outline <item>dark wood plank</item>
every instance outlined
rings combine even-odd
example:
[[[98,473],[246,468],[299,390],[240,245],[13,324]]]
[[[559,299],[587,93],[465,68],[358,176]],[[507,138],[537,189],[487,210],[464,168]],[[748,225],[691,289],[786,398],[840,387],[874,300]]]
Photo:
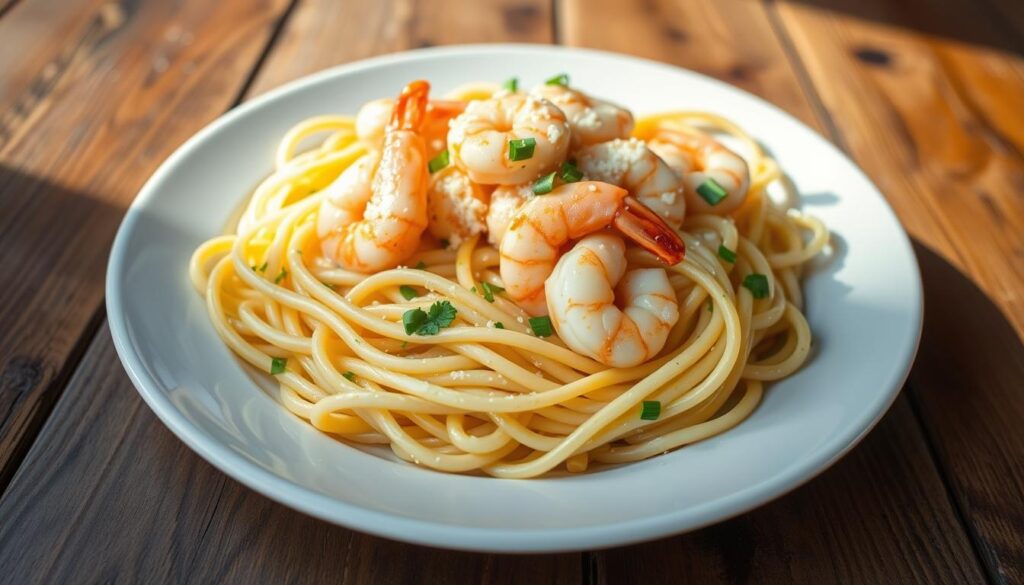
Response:
[[[123,211],[158,163],[189,135],[229,107],[236,98],[267,41],[273,25],[286,7],[286,0],[270,0],[255,4],[242,0],[219,2],[176,2],[111,3],[88,0],[25,0],[0,21],[0,187],[0,242],[6,274],[11,275],[0,293],[0,490],[4,486],[64,384],[73,362],[95,330],[103,293],[104,272],[110,244]]]
[[[911,380],[912,398],[990,578],[998,582],[1024,581],[1024,525],[1019,494],[1024,493],[1024,443],[1022,378],[1024,315],[1024,123],[1024,25],[1018,5],[1016,18],[991,8],[1006,3],[928,0],[832,2],[826,7],[787,0],[776,4],[782,33],[789,36],[852,155],[879,184],[917,241],[926,292],[926,320],[923,342]],[[931,215],[941,228],[926,227],[918,219]]]
[[[194,456],[156,420],[135,394],[114,356],[107,331],[103,328],[0,505],[0,574],[20,575],[27,580],[90,582],[104,580],[218,582],[457,582],[579,583],[583,566],[579,554],[523,557],[458,553],[395,543],[322,523],[282,507],[235,483]],[[551,40],[551,8],[540,2],[465,6],[452,18],[401,2],[368,5],[312,0],[298,4],[259,73],[251,94],[330,65],[383,52],[430,43],[493,40]],[[345,31],[347,43],[337,43],[339,30]]]
[[[916,367],[911,374],[912,396],[942,461],[946,462],[955,497],[961,510],[972,522],[981,553],[992,572],[993,581],[1005,583],[1024,583],[1024,507],[1020,501],[1024,490],[1024,434],[1019,429],[1024,417],[1024,347],[1012,325],[987,296],[972,281],[932,251],[918,245],[917,252],[926,286],[925,305],[937,309],[926,312],[923,338],[918,359],[924,367]]]
[[[726,524],[690,535],[620,551],[597,553],[597,575],[611,584],[631,575],[643,580],[667,581],[682,573],[696,582],[916,582],[979,582],[983,580],[975,555],[951,505],[920,428],[903,397],[877,432],[831,471],[785,500]],[[610,1],[604,2],[562,1],[564,36],[567,42],[654,57],[717,77],[765,97],[818,128],[830,133],[833,124],[810,85],[788,55],[789,50],[774,30],[764,4],[739,1],[653,2],[631,5]],[[616,27],[601,27],[606,20],[618,23]]]
[[[580,583],[579,555],[484,555],[438,550],[375,538],[315,520],[274,503],[230,479],[200,459],[166,429],[140,399],[118,363],[108,331],[104,325],[0,506],[0,576],[14,576],[16,582],[90,583],[107,582],[146,583],[164,582],[219,583]]]
[[[596,567],[602,583],[623,583],[635,577],[646,583],[958,583],[981,583],[985,582],[968,542],[950,508],[946,493],[932,463],[917,424],[904,397],[899,399],[884,419],[856,450],[827,472],[785,498],[736,519],[681,537],[599,553]]]

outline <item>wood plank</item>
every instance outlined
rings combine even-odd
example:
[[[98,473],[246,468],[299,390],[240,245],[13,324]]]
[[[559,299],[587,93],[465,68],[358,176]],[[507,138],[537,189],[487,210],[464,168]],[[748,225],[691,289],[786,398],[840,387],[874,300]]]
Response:
[[[254,6],[242,0],[219,2],[213,10],[206,2],[109,3],[92,0],[25,0],[0,21],[0,38],[5,45],[0,62],[0,198],[5,213],[0,214],[0,242],[6,274],[14,275],[0,293],[0,490],[6,483],[56,398],[74,363],[95,330],[103,293],[104,272],[111,241],[123,211],[152,170],[183,140],[232,104],[267,41],[273,25],[286,6],[286,0],[271,0]]]
[[[911,376],[912,396],[941,460],[945,462],[958,506],[972,521],[980,550],[995,583],[1024,583],[1024,507],[1020,504],[1024,488],[1024,434],[1019,429],[1024,416],[1024,347],[1012,325],[987,296],[972,281],[931,250],[918,246],[924,281],[926,306],[938,309],[926,312],[923,338],[917,361],[928,366],[915,368]]]
[[[922,346],[912,377],[912,397],[990,578],[998,583],[1024,581],[1024,527],[1019,494],[1024,493],[1024,428],[1020,424],[1024,398],[1021,392],[1024,322],[1024,151],[1024,40],[1020,20],[992,11],[990,2],[871,1],[834,3],[829,11],[789,0],[776,4],[779,19],[855,158],[880,185],[917,241],[926,292],[926,321]],[[923,229],[917,220],[930,214],[942,230]],[[925,18],[928,27],[912,24]]]
[[[921,35],[903,22],[918,18],[943,19],[962,29],[981,30],[992,37],[1006,34],[989,26],[989,16],[975,2],[924,0],[897,3],[886,0],[836,2],[832,11],[783,0],[776,5],[779,17],[852,156],[879,185],[912,235],[968,273],[1005,311],[1020,333],[1024,328],[1024,200],[1019,196],[1024,183],[1024,108],[1019,108],[1024,91],[1024,40],[1005,38],[1002,42],[1018,46],[1018,54]],[[871,14],[872,18],[852,18],[845,15],[847,3]]]
[[[400,544],[331,526],[282,507],[237,484],[204,463],[161,426],[135,394],[117,362],[104,327],[0,505],[0,571],[33,580],[87,582],[104,580],[218,582],[288,581],[397,582],[581,582],[582,563],[579,554],[520,557],[458,553]],[[550,8],[539,1],[462,7],[453,20],[425,12],[410,16],[411,3],[399,2],[367,6],[312,0],[299,5],[280,34],[278,48],[268,56],[250,95],[325,66],[396,49],[428,43],[491,40],[550,40],[552,34]],[[337,44],[339,30],[346,30],[347,44]]]
[[[17,582],[90,583],[106,582],[275,583],[443,583],[580,583],[581,564],[578,555],[481,555],[420,547],[372,537],[321,522],[278,505],[230,479],[199,458],[163,426],[141,400],[119,365],[107,327],[103,326],[0,506],[0,575],[15,576]]]
[[[873,436],[822,478],[776,504],[722,525],[687,536],[620,551],[596,553],[595,567],[602,582],[614,583],[628,577],[659,582],[686,575],[696,582],[850,582],[915,581],[978,582],[983,581],[975,555],[951,505],[920,428],[903,397]],[[637,5],[613,2],[563,1],[563,36],[568,42],[657,58],[719,78],[761,95],[829,134],[834,127],[810,85],[788,57],[789,49],[773,29],[766,6],[754,2],[697,2],[647,2]],[[928,216],[919,224],[935,230],[939,224]],[[601,27],[606,20],[618,23],[616,27]]]
[[[467,3],[456,0],[443,0],[427,4],[400,0],[391,0],[361,4],[357,9],[348,3],[317,0],[303,3],[292,17],[270,57],[271,61],[259,72],[250,95],[257,95],[299,77],[339,64],[385,53],[444,44],[499,42],[545,43],[553,41],[551,4],[545,0],[497,0]]]
[[[856,450],[822,475],[785,498],[727,522],[680,537],[599,553],[595,562],[600,583],[642,582],[673,583],[985,583],[967,538],[958,523],[907,401],[901,397],[883,420]]]

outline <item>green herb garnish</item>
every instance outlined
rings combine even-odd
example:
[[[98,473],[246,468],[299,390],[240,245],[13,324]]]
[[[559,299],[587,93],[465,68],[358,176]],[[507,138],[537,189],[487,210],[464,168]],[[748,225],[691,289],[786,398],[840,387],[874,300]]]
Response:
[[[406,311],[403,315],[403,324],[407,335],[420,335],[425,336],[438,334],[442,328],[448,327],[454,320],[458,310],[447,300],[434,302],[426,312],[419,308]]]
[[[286,371],[287,359],[285,358],[272,358],[270,373],[273,375],[284,373]]]
[[[487,282],[482,282],[481,286],[483,290],[483,297],[489,302],[494,303],[494,294],[504,292],[505,289],[499,286],[491,284]]]
[[[737,258],[736,252],[733,251],[727,248],[723,245],[720,245],[717,252],[718,256],[724,260],[730,263],[735,263]]]
[[[423,270],[427,268],[427,266],[425,262],[421,260],[416,264],[415,268],[421,270]]]
[[[503,83],[502,87],[506,90],[513,93],[517,92],[518,88],[518,78],[512,77]]]
[[[509,141],[509,159],[512,161],[520,161],[532,158],[536,144],[536,139],[532,138],[516,139]]]
[[[264,262],[258,269],[259,272],[265,272],[268,266],[268,262]]]
[[[555,172],[551,172],[550,174],[546,175],[535,181],[532,187],[533,193],[536,195],[541,195],[549,193],[552,191],[554,186]]]
[[[708,178],[697,187],[696,191],[710,206],[715,206],[728,196],[726,190],[712,178]]]
[[[545,81],[545,85],[552,85],[569,86],[569,76],[565,73],[561,73]]]
[[[505,327],[502,322],[495,322],[494,324],[494,328],[499,329],[505,329]]]
[[[534,333],[538,337],[547,337],[552,335],[553,331],[552,322],[548,316],[541,316],[539,317],[533,317],[529,319],[529,323]]]
[[[583,178],[583,173],[577,168],[573,162],[567,161],[562,164],[562,165],[558,173],[558,175],[564,182],[569,183],[577,182]]]
[[[343,376],[344,377],[350,381],[354,381],[354,380],[356,376],[353,372],[349,371],[347,371],[342,374]]]
[[[645,401],[642,402],[640,418],[644,420],[656,420],[660,417],[661,409],[661,401]]]
[[[282,267],[280,272],[275,278],[274,283],[276,284],[280,283],[283,279],[287,277],[288,273],[286,269]]]
[[[449,151],[446,149],[438,154],[428,162],[428,169],[431,174],[445,168],[450,164]]]
[[[763,299],[769,297],[769,286],[767,277],[763,274],[755,273],[751,273],[746,276],[742,282],[742,286],[749,289],[755,299]]]

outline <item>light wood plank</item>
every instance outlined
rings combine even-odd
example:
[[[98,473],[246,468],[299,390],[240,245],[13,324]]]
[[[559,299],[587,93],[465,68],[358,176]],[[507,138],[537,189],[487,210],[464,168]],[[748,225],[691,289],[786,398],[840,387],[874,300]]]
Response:
[[[776,4],[782,29],[791,39],[854,157],[881,187],[916,240],[926,294],[926,321],[922,346],[911,380],[914,400],[990,578],[1010,582],[1024,580],[1024,535],[1019,495],[1024,492],[1024,428],[1019,423],[1024,404],[1021,391],[1024,321],[1024,174],[1024,42],[1019,15],[1015,20],[986,2],[915,0],[901,3],[873,0],[835,3],[829,11],[792,0]],[[940,228],[924,228],[920,219],[931,216]]]
[[[597,554],[596,570],[601,579],[613,584],[630,576],[662,583],[683,575],[695,582],[864,582],[928,580],[954,582],[981,582],[980,569],[930,456],[925,438],[902,397],[881,428],[824,477],[779,503],[720,526],[656,544]],[[630,5],[614,2],[562,1],[564,36],[569,42],[656,58],[722,79],[767,98],[834,138],[833,125],[800,68],[792,63],[786,43],[776,34],[767,8],[759,2],[709,0],[696,2],[664,1]],[[618,23],[616,27],[601,27],[606,20]]]

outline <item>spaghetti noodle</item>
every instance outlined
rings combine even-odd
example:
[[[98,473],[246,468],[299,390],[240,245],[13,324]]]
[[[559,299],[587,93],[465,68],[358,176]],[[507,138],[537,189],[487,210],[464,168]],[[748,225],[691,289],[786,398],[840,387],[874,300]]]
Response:
[[[315,226],[325,187],[369,149],[357,137],[354,118],[326,115],[305,120],[287,133],[276,151],[274,172],[258,186],[230,232],[201,244],[190,263],[191,281],[205,298],[213,326],[231,350],[251,365],[276,377],[281,404],[319,430],[352,443],[389,445],[399,458],[444,472],[480,472],[500,478],[530,478],[561,468],[580,473],[595,464],[639,461],[724,432],[748,417],[762,398],[764,383],[787,377],[805,363],[812,337],[804,315],[800,279],[805,265],[828,244],[827,228],[815,219],[769,197],[767,187],[781,178],[780,168],[747,133],[723,117],[703,112],[671,112],[639,118],[632,136],[645,141],[661,131],[701,132],[727,136],[740,144],[750,169],[750,184],[743,205],[729,216],[690,213],[679,231],[688,251],[682,263],[666,268],[679,305],[679,316],[658,356],[634,367],[614,368],[573,351],[557,334],[539,338],[525,310],[500,292],[500,251],[476,235],[447,250],[427,235],[404,265],[370,274],[341,269],[322,256]],[[455,308],[453,321],[434,335],[409,335],[402,316],[416,308],[427,311],[441,300]],[[487,99],[497,88],[480,84],[451,95],[456,100]],[[637,247],[626,251],[629,267],[658,266],[654,257]],[[751,275],[763,275],[766,289],[751,284]],[[314,137],[320,139],[317,147],[302,149]]]

